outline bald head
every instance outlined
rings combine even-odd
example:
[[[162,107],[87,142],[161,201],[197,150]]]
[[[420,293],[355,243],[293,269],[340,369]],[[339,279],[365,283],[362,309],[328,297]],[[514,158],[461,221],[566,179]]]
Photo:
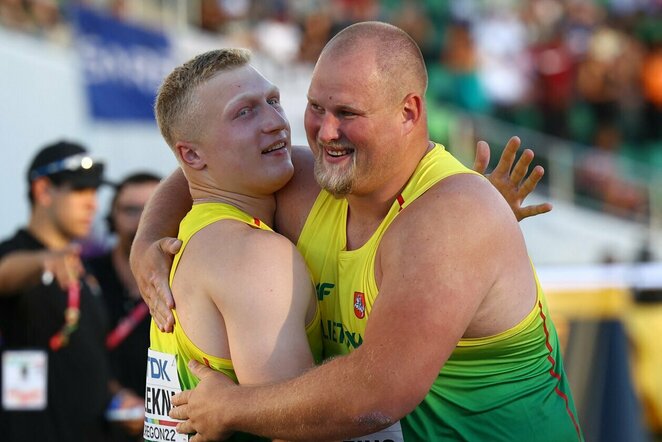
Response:
[[[331,39],[322,52],[318,64],[329,62],[333,62],[345,56],[352,56],[359,54],[366,60],[373,59],[379,71],[377,74],[384,91],[399,100],[411,92],[424,96],[427,88],[427,73],[424,61],[419,47],[409,35],[398,27],[386,23],[372,21],[354,24],[344,29]]]

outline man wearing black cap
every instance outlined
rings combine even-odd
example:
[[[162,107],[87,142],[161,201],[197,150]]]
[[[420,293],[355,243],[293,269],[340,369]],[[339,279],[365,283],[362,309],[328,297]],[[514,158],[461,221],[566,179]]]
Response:
[[[102,182],[103,164],[94,161],[85,148],[75,143],[61,141],[43,148],[30,164],[27,174],[31,212],[28,225],[0,244],[0,332],[2,336],[2,439],[14,441],[48,441],[77,442],[102,440],[104,432],[103,415],[109,394],[109,371],[104,342],[107,329],[104,308],[94,279],[86,275],[73,242],[89,234],[97,207],[96,192]]]

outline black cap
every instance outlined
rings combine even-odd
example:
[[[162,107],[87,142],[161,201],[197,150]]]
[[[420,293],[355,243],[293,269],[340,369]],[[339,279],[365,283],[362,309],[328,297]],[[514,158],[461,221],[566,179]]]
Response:
[[[41,177],[48,177],[55,185],[69,184],[75,189],[92,188],[98,188],[103,182],[103,163],[94,160],[85,148],[78,144],[66,141],[59,141],[43,148],[35,157],[28,168],[27,175],[28,184]]]

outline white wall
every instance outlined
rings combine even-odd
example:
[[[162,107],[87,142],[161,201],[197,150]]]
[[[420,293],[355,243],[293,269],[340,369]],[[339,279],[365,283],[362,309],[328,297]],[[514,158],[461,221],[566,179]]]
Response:
[[[96,124],[87,118],[84,92],[78,67],[78,60],[74,52],[31,37],[0,30],[0,148],[4,157],[0,164],[0,199],[2,210],[0,221],[0,231],[4,237],[26,221],[29,212],[25,171],[29,162],[37,151],[46,144],[60,138],[65,138],[77,141],[88,147],[94,154],[106,160],[109,179],[117,179],[138,168],[150,170],[162,174],[172,171],[176,165],[174,158],[162,141],[155,124],[121,125]]]

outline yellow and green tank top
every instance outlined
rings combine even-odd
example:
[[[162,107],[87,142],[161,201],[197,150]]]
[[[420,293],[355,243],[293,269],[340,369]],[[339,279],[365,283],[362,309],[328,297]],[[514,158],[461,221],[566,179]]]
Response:
[[[477,339],[462,339],[442,369],[427,396],[415,410],[400,421],[401,432],[400,441],[545,441],[554,442],[583,440],[574,404],[564,370],[556,331],[550,317],[542,290],[537,281],[537,302],[529,315],[513,328],[494,336]],[[362,344],[365,327],[378,292],[374,274],[375,257],[381,238],[398,213],[437,182],[454,174],[474,172],[466,168],[440,145],[435,145],[421,161],[408,183],[368,242],[358,249],[346,251],[347,200],[336,198],[324,190],[320,192],[306,221],[297,245],[312,272],[321,309],[323,338],[325,357],[347,354]],[[407,376],[407,361],[401,361],[402,376]],[[399,437],[389,434],[392,441]],[[417,294],[411,293],[413,303]]]
[[[176,355],[177,369],[180,385],[183,390],[195,388],[199,381],[189,370],[187,366],[189,360],[193,359],[225,374],[236,383],[237,379],[231,360],[213,356],[206,353],[199,348],[190,340],[181,326],[177,316],[176,308],[174,309],[175,323],[173,333],[164,333],[160,331],[152,319],[150,337],[150,348],[157,351]],[[193,235],[205,227],[220,220],[229,219],[243,222],[255,228],[272,231],[270,227],[261,221],[230,205],[221,203],[204,203],[194,205],[188,214],[181,222],[178,237],[182,242],[182,246],[179,252],[175,257],[170,271],[170,283],[171,285],[180,259],[189,241]],[[310,347],[316,362],[320,361],[322,357],[322,347],[320,327],[320,312],[318,307],[315,317],[306,327],[306,331]]]

